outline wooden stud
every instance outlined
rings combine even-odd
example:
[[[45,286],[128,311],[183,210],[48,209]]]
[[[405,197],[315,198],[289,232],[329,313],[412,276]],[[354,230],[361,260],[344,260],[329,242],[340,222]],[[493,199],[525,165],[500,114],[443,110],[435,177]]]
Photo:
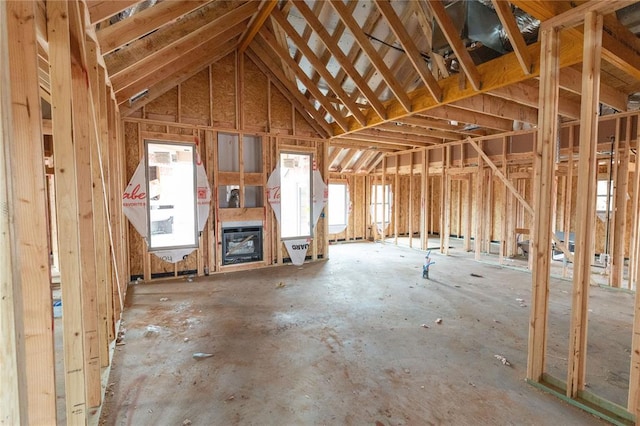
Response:
[[[565,182],[566,186],[565,195],[564,211],[563,232],[565,233],[565,241],[569,241],[566,237],[571,231],[571,220],[573,189],[574,159],[573,144],[574,146],[574,126],[569,126],[569,150],[567,164],[567,174]],[[563,269],[562,276],[566,277],[568,273],[568,262],[563,262]]]
[[[0,409],[4,417],[5,400],[9,414],[26,424],[54,424],[56,419],[52,317],[52,302],[50,288],[49,242],[47,237],[46,220],[47,215],[44,158],[38,77],[38,54],[36,25],[37,5],[32,2],[9,1],[0,4],[3,18],[0,45],[2,106],[3,123],[2,146],[5,158],[3,166],[10,178],[6,180],[2,174],[2,185],[6,188],[8,201],[0,214],[9,221],[11,244],[2,250],[11,248],[14,264],[10,267],[13,281],[2,282],[3,292],[12,293],[12,298],[2,303],[3,310],[6,302],[13,304],[6,314],[11,322],[6,326],[13,327],[14,336],[9,335],[5,350],[10,352],[7,368],[15,367],[9,371],[2,368],[10,377],[9,385],[18,385],[17,394],[5,396],[4,381]],[[3,324],[2,339],[6,331]],[[13,186],[5,187],[10,181]],[[8,346],[10,341],[16,346]]]
[[[585,33],[583,58],[583,89],[580,133],[578,189],[579,196],[576,207],[576,242],[572,302],[572,314],[570,330],[567,383],[567,397],[576,398],[579,391],[583,390],[585,385],[588,312],[588,298],[591,269],[591,250],[593,238],[593,222],[595,215],[596,161],[596,143],[598,123],[597,116],[598,110],[603,21],[602,16],[590,11],[585,18]]]
[[[400,178],[399,173],[399,169],[400,155],[396,155],[395,160],[396,164],[395,171],[393,178],[394,185],[393,194],[393,210],[394,216],[393,220],[394,226],[394,244],[397,245],[398,243],[398,233],[400,213],[400,197],[399,182]]]
[[[450,164],[451,151],[450,153],[451,146],[447,146],[442,149],[442,156],[443,160],[442,164],[441,185],[441,217],[440,221],[441,227],[440,231],[441,237],[441,243],[440,252],[446,255],[449,255],[449,243],[451,231],[451,198],[450,194],[451,188],[450,178],[447,172]]]
[[[471,174],[468,174],[466,181],[466,203],[464,222],[464,234],[463,249],[467,252],[471,251],[472,218],[473,198],[473,192]]]
[[[552,227],[551,218],[554,205],[553,183],[554,167],[554,149],[558,132],[558,102],[559,90],[557,76],[559,69],[559,33],[554,28],[541,33],[542,46],[540,56],[541,63],[540,80],[540,89],[539,128],[536,139],[534,162],[534,186],[533,231],[531,237],[531,248],[529,256],[533,260],[532,269],[532,303],[530,315],[527,372],[527,378],[535,382],[541,381],[545,366],[547,338],[548,303],[551,248],[551,237]]]
[[[627,116],[624,145],[621,150],[616,151],[619,155],[614,198],[614,214],[615,220],[612,229],[613,242],[611,253],[611,266],[610,285],[617,288],[621,287],[624,274],[625,242],[625,232],[627,224],[627,206],[629,175],[630,145],[631,139],[631,118]],[[616,129],[616,138],[619,134],[619,127],[617,124]],[[621,119],[616,119],[618,125]]]
[[[475,179],[475,198],[476,212],[474,224],[474,240],[475,260],[480,260],[482,251],[483,231],[484,210],[483,206],[484,182],[484,176],[483,159],[479,152],[482,151],[482,140],[478,144],[479,151],[478,152],[478,167]]]
[[[410,156],[409,161],[410,172],[409,173],[409,187],[408,210],[409,211],[408,218],[408,225],[409,243],[409,247],[413,249],[413,236],[414,232],[413,225],[414,206],[413,199],[414,187],[413,183],[414,173],[414,153],[410,151],[409,156]]]
[[[636,148],[634,167],[634,178],[632,204],[632,209],[631,209],[633,220],[631,232],[629,249],[630,253],[629,260],[629,275],[627,288],[631,289],[637,284],[638,268],[638,262],[640,247],[640,238],[638,238],[640,231],[640,158]],[[636,115],[628,119],[635,118],[637,130],[636,137],[636,141],[640,141],[640,129],[637,125],[640,121],[640,116]]]
[[[6,2],[0,5],[0,205],[4,207],[0,213],[0,339],[3,343],[0,347],[0,382],[3,388],[0,398],[0,409],[2,420],[8,424],[27,424],[29,420],[29,399],[27,394],[26,343],[22,335],[25,321],[22,306],[23,300],[21,280],[12,266],[18,263],[16,248],[18,241],[12,222],[15,215],[12,170],[8,155],[12,154],[8,148],[17,145],[14,139],[24,136],[13,129],[12,110],[15,106],[11,100],[12,82],[10,76],[8,31],[10,10]],[[55,397],[50,413],[47,420],[55,422]],[[21,37],[13,25],[11,38]]]

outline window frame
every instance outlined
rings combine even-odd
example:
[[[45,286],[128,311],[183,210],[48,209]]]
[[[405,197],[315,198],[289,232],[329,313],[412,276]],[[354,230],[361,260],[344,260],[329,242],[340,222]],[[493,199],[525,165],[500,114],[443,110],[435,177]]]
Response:
[[[145,184],[148,196],[146,209],[148,242],[147,240],[148,251],[152,253],[157,252],[180,249],[195,248],[199,247],[198,215],[197,194],[197,148],[196,143],[180,141],[159,139],[144,139]],[[165,145],[175,149],[179,147],[189,147],[191,150],[191,161],[192,195],[193,205],[192,209],[193,233],[193,239],[189,243],[183,244],[160,245],[154,246],[153,239],[151,213],[153,209],[152,193],[150,189],[150,175],[151,167],[158,167],[151,164],[149,156],[150,152],[150,145]]]
[[[334,180],[329,182],[328,187],[328,194],[329,194],[327,210],[328,222],[328,227],[348,226],[348,222],[350,206],[349,193],[348,182],[345,180]],[[332,223],[332,202],[331,190],[332,186],[342,186],[344,189],[342,203],[344,207],[344,213],[342,218],[342,222],[338,223]]]
[[[278,163],[280,167],[280,183],[281,217],[280,230],[279,234],[282,241],[309,238],[314,238],[313,209],[313,185],[314,159],[315,153],[301,150],[283,150],[278,153]],[[307,156],[309,159],[309,173],[308,180],[309,196],[308,201],[309,205],[308,222],[308,234],[294,235],[284,235],[285,228],[282,224],[286,223],[284,207],[286,203],[285,189],[282,163],[283,159],[283,155],[292,155]]]

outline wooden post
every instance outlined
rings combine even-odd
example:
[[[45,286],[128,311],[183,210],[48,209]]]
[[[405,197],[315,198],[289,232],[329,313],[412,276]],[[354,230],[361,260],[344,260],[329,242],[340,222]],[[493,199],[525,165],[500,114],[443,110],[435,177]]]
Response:
[[[414,173],[413,172],[413,159],[415,153],[411,152],[409,162],[410,167],[409,180],[409,193],[408,212],[409,210],[408,219],[409,248],[413,248],[413,196],[414,187],[413,182]]]
[[[565,243],[569,241],[568,237],[571,232],[571,220],[573,189],[573,179],[574,165],[573,156],[574,126],[569,126],[569,151],[567,163],[567,175],[565,181],[566,187],[565,191],[564,216],[563,232],[565,233]],[[563,264],[563,269],[562,276],[566,278],[568,271],[568,262],[564,261]]]
[[[382,243],[384,243],[386,238],[386,221],[385,223],[386,210],[385,205],[391,200],[386,199],[386,190],[385,192],[386,184],[386,176],[387,162],[387,158],[388,157],[384,156],[382,162],[382,193],[381,191],[382,197],[382,216],[381,220],[382,224],[381,236],[380,237]],[[397,194],[393,194],[394,198]]]
[[[466,205],[464,223],[464,249],[467,253],[471,251],[471,244],[472,222],[473,193],[472,186],[472,174],[468,174],[466,180]]]
[[[626,128],[624,146],[619,151],[619,164],[617,169],[617,173],[615,191],[615,200],[613,236],[613,242],[611,254],[611,266],[610,285],[614,287],[621,287],[624,273],[625,237],[625,233],[627,218],[627,207],[628,185],[629,178],[628,173],[629,169],[631,130],[631,117],[626,117]],[[620,118],[616,121],[620,122]]]
[[[576,211],[576,248],[575,255],[572,302],[572,313],[570,329],[567,383],[567,396],[575,398],[585,385],[588,313],[588,298],[591,268],[591,250],[593,238],[593,223],[595,215],[595,193],[597,172],[596,155],[596,143],[598,123],[597,117],[599,99],[603,17],[591,11],[585,16],[584,31],[583,71],[579,157],[578,196]]]
[[[429,205],[429,151],[424,149],[422,160],[421,191],[421,225],[420,229],[422,250],[428,250],[429,228],[429,218],[430,214]]]
[[[478,152],[478,169],[476,175],[476,188],[475,192],[476,198],[476,212],[474,224],[474,238],[475,260],[480,260],[482,251],[484,208],[483,197],[484,189],[484,174],[483,161],[481,156]],[[482,149],[482,141],[478,141],[478,145],[481,151]]]
[[[443,160],[442,168],[441,185],[441,242],[440,252],[448,256],[449,252],[448,249],[451,230],[451,202],[450,189],[451,189],[450,178],[448,172],[450,157],[450,146],[448,146],[442,150]]]
[[[630,239],[629,277],[627,287],[631,290],[635,284],[636,285],[638,269],[638,264],[637,260],[640,249],[640,238],[638,238],[640,231],[640,158],[636,149],[634,168],[634,181],[632,203],[632,212],[633,222]],[[640,129],[637,125],[640,121],[640,116],[636,115],[636,126],[637,128],[636,141],[640,141]]]
[[[559,32],[554,28],[541,31],[540,101],[538,127],[534,157],[534,172],[533,229],[530,255],[533,259],[532,272],[532,303],[530,315],[527,374],[528,379],[537,382],[541,380],[545,365],[547,337],[548,302],[551,248],[552,212],[554,205],[553,183],[554,173],[554,149],[558,132],[558,116]]]
[[[503,198],[501,206],[501,232],[499,252],[499,263],[503,264],[507,249],[506,244],[507,239],[509,238],[507,234],[508,230],[507,205],[507,200],[510,194],[506,183],[503,187]],[[502,173],[508,180],[507,173],[507,164],[506,145],[507,137],[502,137]]]
[[[29,424],[25,343],[22,333],[24,329],[24,322],[22,304],[23,299],[21,281],[14,274],[13,265],[19,263],[15,251],[18,242],[12,222],[15,215],[12,170],[9,160],[5,155],[11,151],[7,148],[17,145],[13,139],[20,136],[13,128],[12,112],[11,89],[12,82],[10,76],[8,34],[8,9],[7,2],[0,4],[0,206],[6,206],[0,212],[0,339],[3,343],[0,347],[0,381],[2,388],[0,395],[0,421],[9,424]],[[48,420],[55,422],[55,404]],[[20,33],[14,32],[12,38],[20,37]],[[16,31],[15,25],[11,30]]]
[[[400,155],[396,155],[395,160],[396,164],[394,176],[393,204],[393,208],[394,218],[393,220],[394,224],[394,244],[397,245],[398,243],[398,224],[400,216],[400,196],[399,187],[400,189],[399,180],[399,173]]]
[[[0,47],[2,89],[4,122],[2,135],[6,172],[11,178],[7,209],[0,209],[0,215],[8,214],[13,224],[11,231],[12,247],[12,282],[1,284],[6,292],[11,285],[14,297],[8,301],[14,306],[5,314],[14,320],[9,326],[16,326],[14,344],[5,349],[11,351],[8,364],[18,367],[9,373],[13,377],[8,384],[19,385],[18,394],[7,397],[10,412],[17,414],[16,419],[26,424],[56,424],[56,403],[54,373],[54,355],[50,282],[49,244],[46,226],[46,192],[43,160],[44,156],[42,136],[35,18],[38,6],[35,2],[7,1],[0,4],[3,9],[2,33],[6,34]],[[2,405],[0,409],[4,417],[5,394],[8,390],[2,381]]]

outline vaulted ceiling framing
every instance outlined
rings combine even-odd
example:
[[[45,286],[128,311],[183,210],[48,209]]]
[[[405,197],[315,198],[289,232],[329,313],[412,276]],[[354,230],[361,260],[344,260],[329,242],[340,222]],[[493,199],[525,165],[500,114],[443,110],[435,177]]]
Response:
[[[303,1],[299,0],[259,1],[225,0],[104,1],[88,0],[89,13],[122,116],[130,114],[224,56],[236,51],[254,61],[320,134],[331,138],[330,170],[345,173],[365,173],[372,169],[384,153],[434,145],[473,136],[495,134],[538,124],[539,42],[522,34],[557,15],[588,3],[584,1],[502,0],[470,0],[462,5],[450,0],[408,1],[368,0]],[[640,92],[640,39],[629,29],[638,27],[640,12],[634,1],[621,1],[605,19],[601,102],[613,112],[627,110],[629,95]],[[562,120],[576,120],[580,112],[582,42],[580,26],[562,33],[559,115]],[[492,51],[476,34],[466,34],[452,8],[467,8],[472,3],[491,16],[494,27],[507,41],[503,52]],[[46,47],[41,48],[43,71],[46,65]],[[41,79],[46,92],[47,77],[44,71]],[[447,41],[437,46],[435,36]],[[523,16],[529,26],[522,25]]]

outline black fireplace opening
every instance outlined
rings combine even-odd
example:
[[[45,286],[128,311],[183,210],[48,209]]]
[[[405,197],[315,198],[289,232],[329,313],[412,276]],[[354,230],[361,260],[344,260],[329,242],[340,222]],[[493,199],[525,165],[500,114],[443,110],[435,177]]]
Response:
[[[259,261],[263,261],[262,238],[262,226],[255,226],[253,227],[232,227],[222,229],[222,264],[227,265]]]

